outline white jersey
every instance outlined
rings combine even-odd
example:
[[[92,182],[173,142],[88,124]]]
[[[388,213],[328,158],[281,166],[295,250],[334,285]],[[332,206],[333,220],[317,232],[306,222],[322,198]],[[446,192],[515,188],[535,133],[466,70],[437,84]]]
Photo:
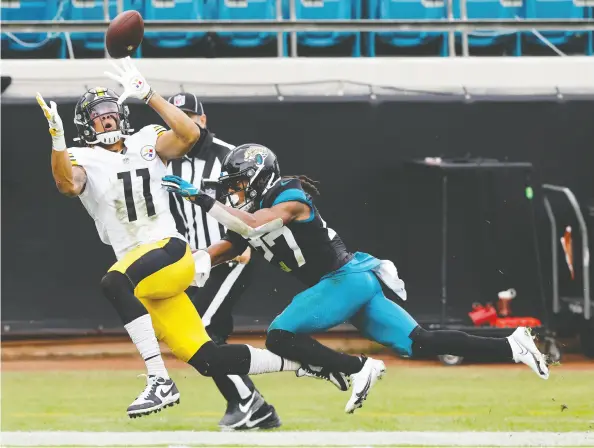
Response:
[[[158,156],[155,149],[157,139],[166,129],[157,125],[149,125],[124,140],[126,148],[119,153],[109,151],[99,146],[68,149],[72,165],[84,167],[87,177],[85,190],[78,196],[89,213],[94,220],[100,237],[103,242],[112,246],[118,260],[132,249],[142,244],[153,243],[169,237],[176,237],[186,241],[178,232],[169,208],[169,194],[161,185],[161,178],[166,175],[166,165]]]

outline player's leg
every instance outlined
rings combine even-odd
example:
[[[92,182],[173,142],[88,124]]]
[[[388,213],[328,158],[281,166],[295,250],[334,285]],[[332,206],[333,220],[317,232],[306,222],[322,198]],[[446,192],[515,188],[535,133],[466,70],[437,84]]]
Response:
[[[163,296],[172,295],[176,289],[185,287],[193,279],[193,260],[187,244],[181,240],[172,238],[141,246],[131,251],[114,265],[102,279],[101,284],[104,293],[118,313],[127,331],[145,361],[147,369],[147,387],[141,396],[146,395],[147,391],[163,388],[169,391],[177,390],[169,376],[162,359],[157,339],[153,327],[151,318],[143,304],[138,300],[139,288],[143,290],[152,287],[153,291],[146,291],[147,295]],[[142,415],[162,408],[177,401],[180,393],[176,392],[153,402],[134,405],[138,399],[127,409],[130,416]],[[171,277],[165,285],[155,285],[147,284],[146,279],[155,273],[171,265],[177,265],[174,269],[164,269]]]
[[[242,344],[233,344],[218,346],[212,341],[207,333],[195,307],[185,292],[166,300],[148,299],[142,299],[151,316],[158,337],[166,343],[177,358],[191,365],[200,373],[205,376],[258,374],[285,371],[295,371],[300,367],[298,363],[285,359],[266,350]]]
[[[352,322],[360,331],[368,337],[392,349],[401,354],[410,356],[419,355],[440,355],[449,354],[469,357],[488,354],[498,360],[506,362],[522,362],[528,365],[541,377],[547,379],[548,371],[544,358],[535,345],[531,337],[524,328],[517,329],[511,336],[504,338],[493,338],[473,336],[460,331],[448,330],[441,330],[429,331],[422,329],[417,323],[402,307],[385,297],[381,289],[380,281],[378,280],[378,292],[362,311],[356,315]]]
[[[223,264],[212,269],[209,278],[203,288],[191,287],[186,291],[196,307],[209,335],[217,345],[224,345],[232,329],[233,324],[231,312],[233,303],[237,300],[244,288],[244,276],[247,266],[243,265],[233,265]],[[246,398],[250,397],[255,387],[247,375],[241,382],[239,386],[226,376],[221,377],[215,376],[214,380],[221,393],[229,403],[239,402]]]
[[[481,337],[454,330],[443,330],[427,331],[418,326],[410,336],[413,343],[413,353],[437,355],[449,354],[467,357],[488,355],[492,358],[501,362],[521,362],[527,365],[542,379],[548,379],[549,371],[545,356],[539,351],[534,342],[530,329],[523,327],[518,327],[509,337],[496,338]]]
[[[250,282],[253,265],[249,264],[226,263],[213,269],[207,282],[202,288],[190,287],[186,292],[196,307],[211,338],[218,345],[224,345],[233,329],[233,320],[232,311],[233,307]],[[226,429],[240,430],[257,428],[262,429],[270,429],[279,427],[281,423],[274,407],[266,402],[248,375],[229,375],[227,376],[214,376],[213,381],[227,402],[225,414],[219,422],[220,427]]]
[[[349,320],[375,295],[375,284],[366,272],[354,272],[324,279],[314,286],[297,295],[286,309],[271,324],[267,338],[267,348],[282,356],[299,361],[303,364],[313,365],[322,367],[322,372],[314,372],[310,369],[307,373],[321,376],[332,381],[342,390],[347,390],[349,386],[344,384],[344,378],[334,372],[341,372],[348,375],[353,386],[352,394],[362,402],[367,396],[371,388],[386,370],[383,362],[369,358],[352,356],[336,352],[314,340],[309,334],[322,332]],[[352,412],[357,408],[347,403],[346,412]]]
[[[304,364],[319,366],[331,372],[339,372],[350,374],[360,371],[362,366],[362,361],[359,357],[337,352],[321,344],[309,335],[324,332],[347,321],[370,299],[361,294],[352,294],[353,283],[347,281],[347,275],[334,278],[322,280],[317,284],[296,295],[288,306],[274,320],[268,329],[266,344],[268,349],[284,357],[298,361]]]

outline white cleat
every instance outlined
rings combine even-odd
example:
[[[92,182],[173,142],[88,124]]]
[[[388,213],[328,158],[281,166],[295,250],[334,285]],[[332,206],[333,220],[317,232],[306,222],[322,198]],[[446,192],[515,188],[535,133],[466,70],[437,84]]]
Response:
[[[363,357],[363,366],[360,371],[350,376],[352,388],[352,393],[351,397],[347,403],[345,409],[345,413],[352,413],[357,409],[362,407],[371,389],[377,381],[379,379],[381,379],[385,372],[386,368],[383,361],[377,360],[371,358]]]
[[[534,342],[534,338],[531,333],[531,329],[524,327],[518,327],[508,338],[513,354],[513,358],[516,363],[522,362],[527,365],[541,378],[546,380],[549,376],[549,370],[544,355],[539,351]]]
[[[135,418],[150,414],[159,412],[164,408],[179,404],[180,400],[180,394],[173,380],[155,376],[156,375],[142,375],[147,377],[147,384],[144,390],[134,401],[128,408],[127,412],[130,418]]]

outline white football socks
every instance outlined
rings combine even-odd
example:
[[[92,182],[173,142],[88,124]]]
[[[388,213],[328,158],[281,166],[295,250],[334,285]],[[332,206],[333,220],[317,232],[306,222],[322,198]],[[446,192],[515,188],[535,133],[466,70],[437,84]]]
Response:
[[[252,391],[249,388],[243,381],[240,376],[236,375],[228,375],[228,377],[234,384],[239,394],[241,399],[244,400],[252,395]]]
[[[300,363],[282,358],[279,356],[267,350],[255,348],[246,344],[250,351],[251,357],[249,375],[285,371],[295,371],[302,367]]]
[[[159,345],[152,325],[152,321],[150,315],[146,314],[125,325],[127,331],[137,348],[145,362],[148,375],[154,375],[168,379],[169,375],[162,359]]]

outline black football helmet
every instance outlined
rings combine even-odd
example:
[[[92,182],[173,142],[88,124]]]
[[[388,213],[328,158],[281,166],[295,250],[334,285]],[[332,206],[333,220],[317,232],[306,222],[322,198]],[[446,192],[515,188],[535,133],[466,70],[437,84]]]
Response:
[[[236,147],[224,159],[219,180],[224,194],[220,200],[228,200],[232,207],[250,211],[255,208],[255,204],[259,203],[266,192],[281,178],[279,165],[276,155],[269,149],[261,145],[251,143]],[[245,191],[245,201],[240,203],[236,193],[240,191]]]
[[[78,136],[77,140],[82,141],[90,145],[102,144],[107,145],[113,144],[132,132],[129,122],[129,108],[125,105],[119,105],[118,100],[119,96],[111,89],[98,87],[90,89],[80,98],[75,107],[75,113],[74,122],[77,128]],[[115,129],[105,128],[101,131],[95,129],[94,123],[97,119],[110,116],[116,121],[116,125]]]

